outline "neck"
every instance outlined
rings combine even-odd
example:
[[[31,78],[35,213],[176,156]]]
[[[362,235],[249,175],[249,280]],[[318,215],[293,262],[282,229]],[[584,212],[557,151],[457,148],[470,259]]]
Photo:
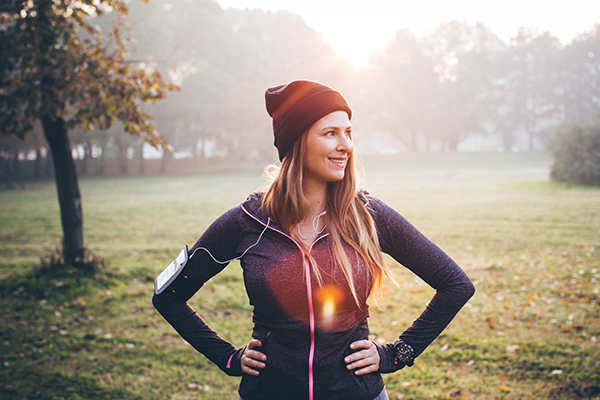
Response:
[[[311,219],[325,210],[326,204],[327,185],[325,182],[321,185],[303,185],[304,195],[308,201],[310,206],[309,218]]]

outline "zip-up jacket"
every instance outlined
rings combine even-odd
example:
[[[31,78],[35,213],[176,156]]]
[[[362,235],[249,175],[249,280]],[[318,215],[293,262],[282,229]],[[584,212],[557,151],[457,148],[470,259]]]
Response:
[[[238,391],[244,400],[272,399],[373,400],[385,387],[380,373],[395,372],[405,366],[401,363],[395,363],[392,345],[376,345],[380,356],[380,371],[359,376],[346,368],[345,357],[352,352],[349,346],[353,341],[369,339],[367,296],[372,282],[363,261],[348,244],[344,248],[354,270],[354,283],[359,305],[355,301],[339,268],[335,268],[327,230],[318,236],[309,250],[321,272],[321,282],[313,273],[299,245],[279,226],[261,212],[261,194],[253,193],[244,203],[227,211],[212,223],[188,252],[192,255],[179,275],[164,292],[153,297],[153,305],[184,339],[226,373],[233,376],[243,376]],[[474,287],[469,278],[453,260],[391,207],[363,192],[366,208],[375,222],[381,250],[412,271],[437,291],[420,316],[399,337],[412,346],[416,357],[437,337],[474,293]],[[240,358],[246,348],[237,349],[214,332],[188,304],[187,300],[226,265],[214,261],[240,258],[245,286],[253,312],[253,336],[262,342],[261,351],[267,355],[266,366],[258,376],[242,375]]]

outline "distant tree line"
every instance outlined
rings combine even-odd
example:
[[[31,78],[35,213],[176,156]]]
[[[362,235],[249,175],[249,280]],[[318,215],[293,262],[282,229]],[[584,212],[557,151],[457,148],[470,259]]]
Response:
[[[128,21],[132,28],[129,62],[149,72],[160,71],[164,79],[179,86],[181,91],[170,93],[164,101],[142,106],[152,116],[157,130],[174,150],[163,154],[163,170],[174,155],[201,158],[225,156],[232,160],[255,159],[270,161],[276,158],[270,131],[270,121],[264,109],[263,93],[267,87],[301,78],[322,81],[342,91],[354,108],[357,146],[372,152],[394,147],[401,151],[457,151],[462,143],[476,137],[496,139],[499,149],[510,150],[520,143],[520,149],[530,150],[549,146],[558,127],[568,124],[585,126],[600,112],[600,24],[563,46],[551,33],[522,28],[506,43],[483,24],[458,21],[443,22],[420,38],[405,30],[399,30],[383,51],[372,56],[366,68],[356,71],[296,15],[285,11],[223,9],[212,0],[152,0],[148,3],[130,2]],[[80,174],[102,174],[107,163],[117,164],[119,173],[127,173],[134,164],[137,172],[144,171],[144,147],[142,141],[124,133],[121,127],[103,129],[96,125],[92,131],[72,130],[70,135]],[[48,173],[47,146],[39,129],[35,129],[23,141],[3,137],[0,146],[5,178],[19,176],[18,160],[26,156],[36,161],[34,171],[37,177]],[[110,14],[89,22],[108,33],[114,21]]]

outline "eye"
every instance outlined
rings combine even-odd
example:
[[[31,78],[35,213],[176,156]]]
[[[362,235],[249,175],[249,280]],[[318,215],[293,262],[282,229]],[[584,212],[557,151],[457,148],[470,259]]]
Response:
[[[351,139],[352,137],[352,132],[353,131],[349,130],[344,133],[347,138]]]

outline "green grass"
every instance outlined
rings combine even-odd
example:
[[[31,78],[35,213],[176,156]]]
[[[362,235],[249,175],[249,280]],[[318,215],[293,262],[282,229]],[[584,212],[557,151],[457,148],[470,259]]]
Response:
[[[477,293],[447,329],[418,359],[415,366],[385,377],[390,399],[592,399],[600,396],[600,318],[600,189],[563,185],[547,181],[549,161],[543,153],[504,154],[403,155],[365,158],[367,189],[397,209],[452,256],[464,268],[477,286]],[[0,397],[8,399],[235,399],[239,378],[227,377],[179,338],[150,305],[153,277],[167,265],[185,243],[191,245],[207,225],[222,212],[244,200],[248,193],[262,186],[261,166],[241,172],[225,172],[220,174],[89,179],[81,180],[86,246],[107,261],[107,267],[96,278],[74,273],[35,278],[32,273],[40,258],[57,248],[61,235],[56,192],[51,182],[31,182],[24,190],[0,191]],[[190,301],[210,325],[236,346],[244,346],[250,338],[251,314],[237,262],[230,265]],[[392,262],[400,287],[386,285],[380,311],[372,307],[370,323],[374,341],[391,341],[417,317],[434,291]]]

